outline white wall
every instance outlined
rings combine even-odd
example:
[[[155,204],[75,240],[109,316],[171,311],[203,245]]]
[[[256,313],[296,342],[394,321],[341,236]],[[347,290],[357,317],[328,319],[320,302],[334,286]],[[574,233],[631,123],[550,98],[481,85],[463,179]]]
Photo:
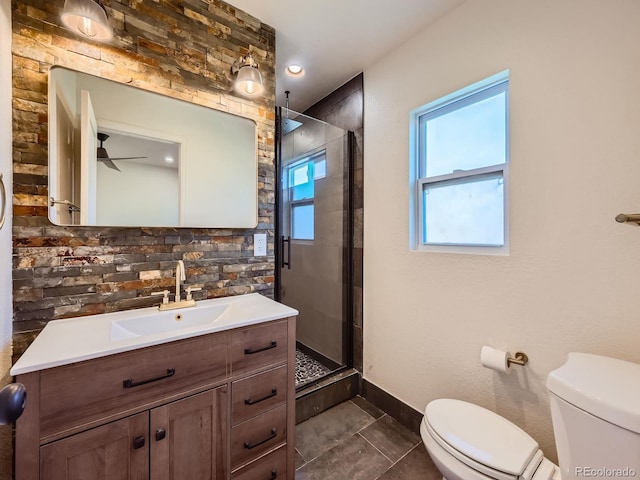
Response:
[[[126,166],[120,164],[122,171],[112,170],[102,163],[98,163],[97,188],[96,202],[97,206],[96,218],[98,225],[135,226],[140,224],[140,219],[144,217],[145,225],[179,225],[179,204],[176,200],[179,196],[179,181],[177,169],[126,161]]]
[[[0,169],[7,192],[6,219],[5,225],[0,232],[0,387],[10,382],[9,370],[11,366],[12,309],[11,242],[11,216],[12,162],[11,147],[12,139],[11,124],[11,2],[7,0],[0,0]],[[12,426],[0,426],[0,478],[10,478],[12,461]]]
[[[640,291],[640,228],[614,222],[615,214],[640,212],[640,3],[636,0],[547,0],[517,3],[511,0],[470,0],[365,71],[365,121],[364,378],[421,411],[432,398],[453,397],[472,401],[499,412],[528,431],[552,459],[555,454],[545,383],[548,372],[563,363],[569,351],[592,352],[640,362],[640,315],[636,304]],[[505,257],[410,252],[409,246],[409,111],[419,106],[505,69],[510,69],[510,255]],[[531,364],[505,377],[480,366],[479,351],[483,344],[527,352]]]

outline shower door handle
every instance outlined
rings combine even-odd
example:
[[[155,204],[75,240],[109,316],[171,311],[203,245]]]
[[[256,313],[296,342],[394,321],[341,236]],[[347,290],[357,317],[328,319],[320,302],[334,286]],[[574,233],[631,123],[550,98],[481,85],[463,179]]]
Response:
[[[281,238],[282,242],[282,267],[283,269],[286,265],[288,269],[291,269],[291,240],[290,236],[284,237],[286,236],[282,236]],[[287,251],[286,262],[285,259],[285,254],[284,256],[285,248],[285,242],[287,245]]]
[[[7,199],[6,196],[6,191],[3,179],[2,173],[0,173],[0,202],[1,204],[0,209],[0,228],[1,230],[5,222],[5,212]]]

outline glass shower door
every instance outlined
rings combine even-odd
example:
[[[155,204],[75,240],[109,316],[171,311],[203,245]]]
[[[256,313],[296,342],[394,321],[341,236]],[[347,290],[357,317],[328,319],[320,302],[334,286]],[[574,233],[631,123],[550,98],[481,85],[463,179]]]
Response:
[[[349,152],[348,132],[307,116],[283,109],[280,127],[279,162],[279,228],[280,240],[279,259],[280,265],[279,300],[298,310],[296,388],[308,385],[349,363],[347,326],[350,318],[349,273]]]

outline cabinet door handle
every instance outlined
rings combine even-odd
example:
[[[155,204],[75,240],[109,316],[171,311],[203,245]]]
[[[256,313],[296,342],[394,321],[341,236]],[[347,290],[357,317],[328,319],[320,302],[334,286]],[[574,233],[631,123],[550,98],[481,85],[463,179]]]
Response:
[[[244,351],[245,355],[249,355],[254,354],[271,349],[278,347],[277,346],[277,342],[272,340],[271,344],[265,347],[252,349],[253,348],[245,349]]]
[[[244,447],[247,449],[252,449],[276,437],[277,435],[277,431],[276,427],[271,429],[271,434],[266,438],[260,441],[254,443],[246,442],[244,443]]]
[[[133,378],[128,378],[130,379],[123,380],[123,388],[131,388],[139,386],[171,377],[175,374],[175,369],[167,369],[167,373],[154,378],[138,381],[139,382],[134,382]]]
[[[253,405],[261,402],[273,397],[277,395],[277,388],[276,390],[275,388],[271,390],[271,393],[257,399],[253,400],[250,398],[245,399],[244,402],[247,405]]]
[[[138,436],[133,439],[133,447],[134,449],[138,449],[144,447],[145,443],[145,437],[143,436]]]
[[[160,428],[156,430],[155,435],[155,439],[156,441],[160,441],[164,439],[166,436],[166,431],[164,428]]]
[[[277,477],[277,469],[273,469],[271,472],[271,475],[270,480],[275,480]]]

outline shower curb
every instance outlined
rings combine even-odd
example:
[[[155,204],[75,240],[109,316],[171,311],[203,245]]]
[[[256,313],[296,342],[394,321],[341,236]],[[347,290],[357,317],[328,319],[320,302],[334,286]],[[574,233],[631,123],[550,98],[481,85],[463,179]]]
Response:
[[[359,394],[360,376],[359,372],[354,369],[349,369],[337,373],[323,379],[317,383],[305,387],[300,391],[296,393],[296,424],[300,423],[312,417],[321,413],[338,404],[350,399]]]

